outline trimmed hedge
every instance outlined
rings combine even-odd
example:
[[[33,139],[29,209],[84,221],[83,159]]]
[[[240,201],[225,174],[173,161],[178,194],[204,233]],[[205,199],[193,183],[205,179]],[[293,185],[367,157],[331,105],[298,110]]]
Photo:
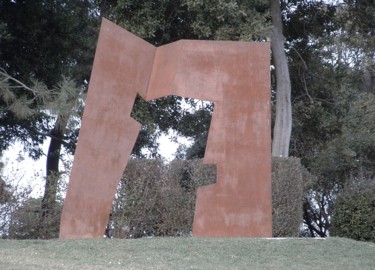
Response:
[[[176,160],[166,165],[160,160],[130,160],[118,188],[114,201],[107,234],[119,238],[136,238],[149,235],[162,236],[170,236],[187,235],[191,233],[195,207],[196,191],[199,186],[215,183],[216,179],[216,165],[204,165],[201,160]],[[298,236],[300,224],[302,219],[303,184],[304,171],[298,159],[292,158],[274,158],[272,167],[273,207],[273,237],[291,237]],[[40,210],[40,199],[30,199],[23,202],[12,214],[12,220],[9,230],[8,238],[24,239],[37,238],[54,238],[58,236],[59,224],[59,215],[61,211],[61,205],[57,204],[56,209],[41,221]]]
[[[120,183],[119,188],[114,201],[110,226],[114,227],[112,236],[122,238],[136,238],[149,235],[162,236],[172,236],[189,234],[191,230],[194,213],[196,191],[197,187],[206,184],[214,182],[216,178],[214,166],[205,166],[199,161],[187,161],[177,160],[168,165],[164,164],[161,160],[130,160]]]
[[[130,160],[124,174],[114,201],[110,225],[113,229],[113,236],[121,238],[135,238],[149,235],[162,236],[173,236],[191,234],[194,212],[196,193],[198,187],[216,182],[216,167],[212,165],[204,165],[201,160],[176,160],[167,165],[158,160]],[[273,158],[272,184],[273,188],[273,236],[278,237],[291,237],[298,236],[300,224],[302,220],[303,185],[303,171],[299,159],[293,158]]]
[[[303,186],[304,171],[299,158],[294,158],[272,157],[272,202],[273,210],[272,208],[273,222],[273,237],[298,237],[303,215],[303,199],[304,195]]]
[[[361,241],[370,241],[375,242],[375,185],[374,180],[370,180],[358,186],[351,186],[344,189],[338,196],[336,202],[332,220],[331,235],[336,236],[349,238]]]

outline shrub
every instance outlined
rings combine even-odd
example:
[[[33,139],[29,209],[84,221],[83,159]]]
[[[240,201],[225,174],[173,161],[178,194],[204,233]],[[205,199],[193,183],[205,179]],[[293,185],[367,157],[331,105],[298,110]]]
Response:
[[[214,172],[211,167],[201,164],[201,161],[175,161],[168,165],[163,164],[161,160],[130,160],[120,183],[119,188],[114,201],[111,218],[111,224],[114,228],[113,233],[113,237],[128,238],[135,238],[147,235],[164,236],[172,236],[190,233],[194,214],[196,188],[201,185],[215,179]]]
[[[189,234],[192,229],[197,187],[210,184],[216,182],[216,169],[214,165],[204,165],[201,160],[176,160],[166,165],[160,160],[130,160],[118,188],[113,205],[110,226],[114,227],[112,233],[114,237],[123,238],[135,238],[147,235],[164,236],[171,236]],[[272,197],[273,203],[273,235],[278,237],[297,236],[302,216],[302,200],[303,196],[302,183],[302,168],[298,159],[292,158],[273,158],[273,165],[272,181],[273,191]],[[56,201],[56,206],[44,217],[40,211],[41,207],[41,199],[29,198],[29,192],[23,192],[22,196],[14,197],[1,207],[2,212],[6,214],[0,227],[3,237],[20,239],[53,238],[58,237],[59,227],[59,218],[61,211],[62,204]]]
[[[48,216],[42,216],[40,211],[41,207],[41,198],[29,198],[18,207],[11,215],[11,220],[9,238],[16,239],[41,239],[58,238],[59,231],[60,217],[62,206],[58,203],[48,214]]]
[[[299,234],[300,227],[302,220],[303,212],[303,172],[303,168],[298,158],[291,158],[273,157],[272,162],[272,193],[273,237],[297,237]]]
[[[210,184],[216,182],[216,169],[214,165],[204,165],[201,160],[176,160],[167,165],[159,160],[130,160],[120,183],[113,205],[110,225],[114,227],[113,236],[121,238],[135,238],[148,235],[163,236],[172,236],[191,233],[192,228],[197,187]],[[300,224],[302,220],[303,186],[302,175],[302,167],[298,158],[276,158],[273,162],[273,235],[279,237],[298,236]]]
[[[62,199],[59,195],[55,203],[53,203],[48,213],[41,211],[41,206],[42,198],[31,198],[32,186],[23,186],[16,182],[15,185],[6,184],[7,199],[4,202],[0,203],[0,234],[1,238],[22,239],[38,239],[57,238],[59,231],[60,216],[62,208]],[[61,186],[58,191],[62,191]]]
[[[6,199],[0,203],[0,232],[1,238],[10,238],[11,236],[12,217],[14,214],[23,204],[29,197],[31,192],[31,186],[25,187],[19,186],[16,182],[15,186],[8,184],[4,181],[6,188]]]
[[[370,241],[375,242],[375,199],[374,195],[375,191],[375,180],[368,180],[356,185],[352,185],[347,187],[338,195],[335,206],[332,219],[331,235],[336,236],[349,238],[362,241]]]

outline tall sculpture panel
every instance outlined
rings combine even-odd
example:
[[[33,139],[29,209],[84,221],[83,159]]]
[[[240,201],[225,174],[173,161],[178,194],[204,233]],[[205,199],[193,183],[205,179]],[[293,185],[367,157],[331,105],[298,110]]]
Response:
[[[147,100],[173,95],[208,100],[215,102],[204,162],[217,164],[217,183],[198,188],[193,228],[193,235],[198,236],[227,237],[268,237],[272,236],[270,105],[269,82],[269,43],[183,40],[166,45],[157,48],[108,21],[104,19],[102,25],[97,47],[83,119],[60,226],[60,238],[101,238],[108,220],[113,198],[140,129],[140,124],[129,116],[137,93]]]

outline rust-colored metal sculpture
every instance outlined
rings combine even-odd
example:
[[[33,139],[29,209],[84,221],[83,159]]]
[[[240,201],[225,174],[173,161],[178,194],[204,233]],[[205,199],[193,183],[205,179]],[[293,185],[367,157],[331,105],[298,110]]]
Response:
[[[176,95],[216,102],[210,128],[204,162],[217,164],[217,183],[198,189],[193,228],[193,235],[198,236],[227,237],[272,237],[271,190],[271,157],[269,75],[269,43],[183,40],[157,48],[110,22],[104,19],[101,27],[90,84],[71,176],[61,219],[60,238],[102,238],[108,220],[113,198],[140,129],[140,124],[129,116],[137,93],[149,100],[169,95]]]

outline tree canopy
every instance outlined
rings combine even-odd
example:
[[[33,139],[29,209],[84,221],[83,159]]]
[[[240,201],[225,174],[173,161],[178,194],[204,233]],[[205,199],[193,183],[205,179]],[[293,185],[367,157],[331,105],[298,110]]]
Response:
[[[262,42],[274,37],[271,33],[275,19],[269,0],[228,0],[201,1],[191,0],[166,1],[162,0],[100,0],[90,1],[0,0],[0,152],[6,150],[16,139],[23,143],[30,156],[37,159],[41,154],[40,147],[47,137],[52,137],[47,168],[48,177],[58,172],[58,161],[63,146],[73,153],[79,129],[77,121],[84,104],[84,95],[90,79],[90,72],[101,17],[106,17],[153,44],[159,46],[181,39],[240,40]],[[286,55],[290,84],[290,101],[292,120],[291,136],[287,152],[281,155],[299,157],[303,164],[314,177],[314,181],[307,187],[304,208],[305,235],[326,236],[330,228],[337,196],[355,182],[365,186],[374,175],[375,133],[375,6],[372,0],[356,1],[352,0],[336,1],[281,1],[271,2],[280,6],[279,44],[282,52]],[[148,148],[152,157],[158,157],[158,146],[155,140],[161,133],[173,129],[181,136],[193,139],[192,147],[179,149],[178,158],[198,158],[203,156],[211,115],[214,105],[209,103],[198,107],[196,101],[175,97],[167,97],[146,103],[138,96],[131,116],[144,124],[133,152],[134,157],[146,157],[141,149]],[[277,79],[285,75],[277,74],[276,53],[273,47],[271,71],[272,117],[273,124],[277,123],[277,94],[280,89]],[[54,201],[56,195],[55,182],[47,180],[46,189]]]

